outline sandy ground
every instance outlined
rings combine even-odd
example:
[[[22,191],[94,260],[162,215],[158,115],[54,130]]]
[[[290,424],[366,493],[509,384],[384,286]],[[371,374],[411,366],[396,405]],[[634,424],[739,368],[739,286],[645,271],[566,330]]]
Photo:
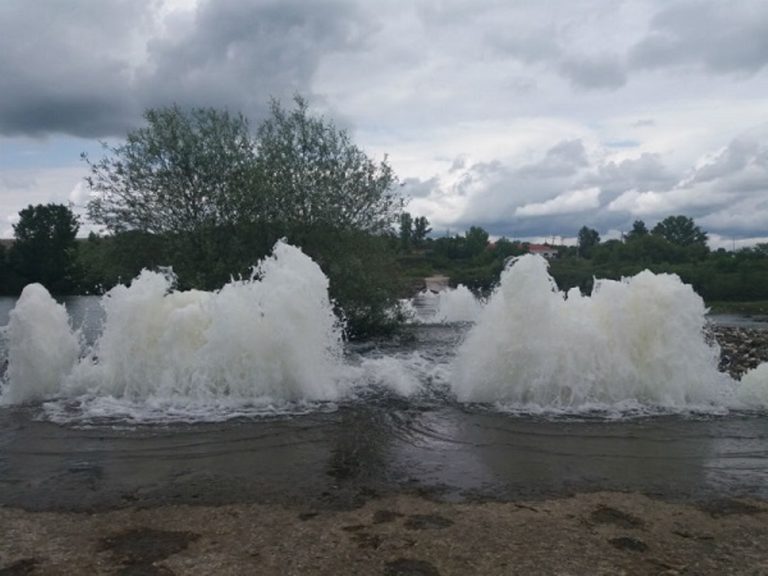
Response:
[[[52,574],[189,575],[257,574],[262,575],[328,575],[351,574],[395,576],[530,574],[589,575],[608,574],[768,575],[768,503],[743,500],[721,500],[704,503],[672,503],[636,494],[600,492],[540,501],[467,503],[445,503],[411,495],[374,498],[356,510],[333,511],[258,504],[215,506],[167,506],[88,513],[74,512],[32,512],[9,508],[0,508],[0,575]]]

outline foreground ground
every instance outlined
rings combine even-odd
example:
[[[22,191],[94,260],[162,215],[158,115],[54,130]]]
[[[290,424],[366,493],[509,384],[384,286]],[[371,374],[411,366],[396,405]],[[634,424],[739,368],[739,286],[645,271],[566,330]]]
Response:
[[[261,574],[266,575],[356,574],[418,576],[482,574],[612,574],[737,574],[768,575],[768,503],[734,499],[694,503],[671,503],[637,494],[601,492],[539,501],[513,502],[445,503],[407,494],[373,499],[355,510],[337,511],[273,505],[172,506],[87,513],[61,512],[31,512],[10,508],[0,508],[0,575],[54,574],[191,575]]]

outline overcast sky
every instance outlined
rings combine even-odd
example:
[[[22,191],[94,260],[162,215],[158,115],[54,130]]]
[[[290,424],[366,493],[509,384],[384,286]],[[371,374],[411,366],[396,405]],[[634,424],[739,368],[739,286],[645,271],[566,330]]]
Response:
[[[768,240],[768,4],[765,0],[703,1],[644,0],[414,1],[279,0],[1,0],[0,5],[0,237],[10,237],[17,212],[28,204],[71,201],[81,207],[88,199],[79,152],[99,153],[98,139],[117,141],[139,124],[144,108],[170,104],[215,106],[243,112],[256,124],[272,96],[286,100],[296,93],[306,95],[314,109],[349,129],[355,142],[377,159],[387,154],[411,199],[409,211],[429,218],[436,232],[457,232],[480,224],[494,235],[537,240],[552,236],[573,237],[582,224],[596,228],[604,237],[615,237],[640,218],[650,226],[667,215],[686,214],[711,234],[712,246],[736,246]]]

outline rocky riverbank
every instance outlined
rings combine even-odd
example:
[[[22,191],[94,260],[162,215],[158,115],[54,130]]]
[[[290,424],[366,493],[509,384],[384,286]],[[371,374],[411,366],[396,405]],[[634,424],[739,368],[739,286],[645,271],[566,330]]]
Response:
[[[719,367],[721,371],[729,373],[733,377],[738,379],[746,372],[764,362],[768,362],[768,330],[753,328],[713,325],[709,329],[721,348],[721,353]]]
[[[146,509],[133,508],[94,513],[31,512],[0,507],[0,574],[103,575],[322,575],[421,576],[541,574],[602,575],[756,575],[768,572],[768,505],[762,501],[735,499],[675,503],[634,493],[600,492],[536,501],[447,503],[403,494],[369,501],[359,508],[339,511],[289,506],[247,504],[220,506],[164,506]]]

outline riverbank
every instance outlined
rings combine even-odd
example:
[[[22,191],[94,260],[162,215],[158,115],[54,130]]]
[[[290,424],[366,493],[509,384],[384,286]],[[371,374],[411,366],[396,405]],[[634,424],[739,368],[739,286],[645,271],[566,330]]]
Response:
[[[721,350],[719,369],[738,379],[746,372],[756,367],[763,362],[768,362],[768,330],[760,328],[752,328],[736,326],[724,326],[715,324],[711,326],[712,334],[720,346]]]
[[[324,510],[293,505],[162,506],[144,509],[130,508],[96,513],[32,512],[9,508],[0,509],[0,574],[75,574],[216,575],[239,574],[282,575],[348,574],[420,576],[486,574],[699,574],[768,574],[768,503],[754,500],[712,500],[701,503],[674,503],[634,493],[599,492],[535,501],[447,503],[405,494],[368,500],[362,507],[351,510]]]

